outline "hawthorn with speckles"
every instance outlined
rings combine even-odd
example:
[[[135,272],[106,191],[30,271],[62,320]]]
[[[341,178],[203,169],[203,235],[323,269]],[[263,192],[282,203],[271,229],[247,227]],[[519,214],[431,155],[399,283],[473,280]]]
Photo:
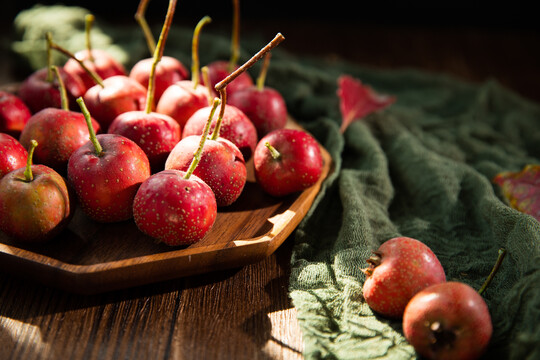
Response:
[[[217,204],[221,207],[230,205],[236,201],[244,189],[247,178],[247,172],[243,156],[239,149],[233,143],[226,139],[218,137],[216,140],[206,139],[200,161],[194,173],[196,175],[209,185],[215,195]],[[191,135],[181,140],[174,148],[169,155],[165,164],[165,169],[174,169],[186,171],[189,167],[201,138],[201,135]]]
[[[51,239],[62,231],[68,225],[73,213],[73,206],[72,197],[64,178],[51,168],[40,164],[32,165],[32,156],[33,150],[38,144],[34,141],[28,155],[27,165],[10,172],[0,179],[0,230],[17,241],[31,243],[41,243]]]
[[[18,138],[22,130],[28,121],[32,114],[26,104],[15,94],[5,91],[0,91],[0,133],[6,133],[14,137]]]
[[[134,219],[137,226],[142,232],[170,246],[189,245],[201,240],[212,227],[217,216],[217,207],[214,195],[209,186],[195,175],[191,175],[188,180],[184,178],[186,172],[178,170],[164,170],[153,175],[141,185],[134,200],[133,207]]]
[[[386,241],[375,251],[373,256],[368,259],[369,267],[363,271],[367,275],[363,287],[363,295],[370,308],[381,315],[392,318],[401,318],[407,304],[414,295],[428,286],[441,283],[446,281],[444,269],[436,256],[430,248],[419,240],[407,237],[397,237]]]
[[[493,328],[488,307],[480,294],[470,286],[462,282],[451,281],[437,284],[428,287],[417,293],[410,301],[406,307],[403,316],[403,331],[406,338],[419,354],[427,359],[448,360],[458,359],[463,360],[474,360],[479,358],[484,352],[488,345],[491,338]]]
[[[149,160],[152,172],[155,173],[164,169],[165,162],[169,154],[174,147],[181,139],[181,129],[179,124],[173,119],[166,115],[154,112],[148,113],[141,111],[131,111],[119,115],[112,123],[109,128],[108,133],[122,135],[134,141],[146,154]]]
[[[12,171],[20,168],[25,166],[27,159],[28,153],[26,149],[21,145],[19,141],[10,135],[4,133],[0,133],[0,178]]]
[[[92,115],[100,124],[102,131],[106,132],[114,119],[122,113],[130,111],[144,110],[146,106],[146,99],[147,89],[137,82],[127,76],[121,75],[116,75],[103,80],[103,85],[97,84],[90,88],[83,96],[85,104]]]
[[[252,156],[258,141],[257,132],[253,124],[247,116],[239,109],[226,103],[219,132],[219,136],[232,142],[241,152],[245,161],[248,161]],[[211,106],[205,106],[197,111],[189,118],[184,127],[182,133],[182,139],[189,136],[202,134],[206,121],[211,110]],[[215,122],[211,124],[210,132],[214,131],[216,124]]]
[[[38,112],[31,117],[22,132],[20,137],[20,141],[23,146],[27,148],[29,147],[31,140],[35,139],[40,145],[35,149],[34,158],[35,162],[49,166],[61,174],[65,175],[67,170],[67,164],[72,153],[89,140],[89,133],[83,113],[68,110],[52,108],[47,108]],[[92,123],[96,132],[101,132],[100,124],[93,118]]]
[[[256,179],[265,192],[273,196],[279,197],[298,192],[304,190],[317,182],[322,174],[323,161],[318,142],[309,134],[302,130],[284,128],[272,131],[261,139],[258,143],[254,153],[254,167]]]
[[[33,114],[43,109],[51,107],[57,108],[61,108],[61,97],[58,80],[54,79],[48,81],[49,68],[43,68],[36,71],[28,76],[21,84],[18,91],[18,95],[21,99],[28,107]],[[70,109],[77,110],[77,105],[75,101],[78,97],[85,95],[86,87],[80,78],[63,70],[63,68],[58,68],[68,95]]]

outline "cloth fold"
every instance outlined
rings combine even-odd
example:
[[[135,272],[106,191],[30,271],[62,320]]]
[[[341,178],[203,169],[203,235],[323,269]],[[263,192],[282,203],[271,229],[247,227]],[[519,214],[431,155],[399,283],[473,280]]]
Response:
[[[282,92],[291,115],[328,150],[334,160],[334,170],[325,181],[311,209],[293,234],[294,247],[291,262],[289,293],[297,312],[305,343],[305,359],[414,359],[418,356],[404,338],[399,321],[385,319],[373,313],[362,299],[365,260],[382,242],[399,235],[413,237],[427,244],[440,259],[449,280],[461,281],[479,289],[496,260],[499,247],[507,248],[507,256],[489,288],[483,295],[491,312],[495,332],[484,359],[539,359],[540,353],[540,223],[532,217],[510,208],[491,179],[501,171],[518,171],[526,165],[540,163],[540,105],[524,99],[492,80],[481,84],[473,84],[447,76],[408,69],[382,71],[342,61],[297,57],[278,48],[274,50],[266,84]],[[351,124],[343,134],[339,131],[340,117],[336,80],[343,73],[360,79],[378,92],[396,96],[397,101],[389,107]],[[133,36],[134,31],[109,26],[102,34],[112,34],[103,44],[114,44],[128,68],[138,58],[147,56],[142,36]],[[201,63],[229,57],[229,37],[202,33],[201,38]],[[43,66],[35,52],[22,51],[35,33],[38,22],[29,18],[15,23],[19,34],[14,51],[29,64]],[[189,63],[191,29],[172,27],[165,53]],[[255,38],[242,38],[242,58],[257,52],[266,42]],[[45,27],[61,33],[55,24],[66,26],[66,21],[54,20]],[[70,29],[69,37],[84,30],[80,25]]]

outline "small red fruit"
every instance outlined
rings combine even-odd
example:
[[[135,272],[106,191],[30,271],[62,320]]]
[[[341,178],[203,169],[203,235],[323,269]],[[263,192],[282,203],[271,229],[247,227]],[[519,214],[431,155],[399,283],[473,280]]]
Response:
[[[492,324],[489,310],[481,295],[467,284],[451,281],[430,286],[417,293],[410,301],[405,309],[403,316],[403,330],[406,338],[416,351],[427,359],[448,360],[458,359],[463,360],[473,360],[479,358],[488,346],[492,333]]]
[[[446,282],[445,272],[437,257],[428,246],[418,240],[407,237],[397,237],[384,242],[368,261],[369,267],[364,270],[366,277],[363,287],[363,295],[368,305],[376,312],[384,316],[400,319],[407,304],[414,295],[423,289],[431,285]]]
[[[0,133],[0,178],[1,178],[8,173],[16,169],[23,168],[26,164],[28,154],[26,149],[14,138],[10,134]]]
[[[310,134],[301,130],[284,128],[272,131],[260,140],[254,152],[254,167],[256,180],[266,193],[279,197],[301,191],[315,184],[319,179],[322,173],[323,160],[318,143]]]
[[[27,165],[12,171],[3,177],[0,181],[0,230],[17,241],[37,243],[49,240],[62,231],[67,225],[73,213],[72,200],[67,185],[62,176],[49,167],[42,165],[32,165],[32,156],[33,150],[38,144],[34,140],[29,151]]]
[[[8,134],[18,138],[21,132],[31,115],[30,111],[26,104],[15,94],[5,91],[0,91],[0,132]]]

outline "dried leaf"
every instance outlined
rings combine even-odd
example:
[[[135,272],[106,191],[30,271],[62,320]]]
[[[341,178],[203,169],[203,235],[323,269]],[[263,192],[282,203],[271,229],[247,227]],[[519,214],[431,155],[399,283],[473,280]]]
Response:
[[[501,187],[503,195],[508,199],[510,206],[517,210],[528,214],[540,221],[540,165],[528,165],[518,172],[504,172],[497,175],[493,178],[493,182]]]
[[[395,97],[389,95],[379,94],[370,87],[364,84],[359,80],[347,75],[343,75],[338,78],[338,89],[337,93],[340,99],[340,109],[342,117],[341,132],[343,133],[346,129],[353,121],[360,120],[371,113],[386,107],[395,101]]]

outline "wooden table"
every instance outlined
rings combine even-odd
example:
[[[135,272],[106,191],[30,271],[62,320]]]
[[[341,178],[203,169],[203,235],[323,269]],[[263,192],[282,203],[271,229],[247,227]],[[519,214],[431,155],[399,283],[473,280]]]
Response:
[[[242,268],[201,275],[120,291],[88,296],[77,295],[47,287],[0,273],[0,359],[266,359],[302,359],[302,337],[294,308],[288,296],[288,280],[293,239],[289,238],[275,253],[262,261]],[[282,47],[302,54],[344,57],[355,62],[384,68],[411,67],[457,75],[467,80],[478,81],[494,78],[529,99],[540,101],[540,71],[540,35],[537,29],[510,29],[380,26],[374,25],[322,24],[318,22],[295,23],[288,21],[279,24],[288,41]],[[2,82],[17,80],[5,65],[4,57],[0,78]],[[262,28],[264,21],[251,24],[246,20],[243,26]],[[267,25],[269,39],[275,32],[271,23]],[[310,33],[310,41],[300,35]]]

